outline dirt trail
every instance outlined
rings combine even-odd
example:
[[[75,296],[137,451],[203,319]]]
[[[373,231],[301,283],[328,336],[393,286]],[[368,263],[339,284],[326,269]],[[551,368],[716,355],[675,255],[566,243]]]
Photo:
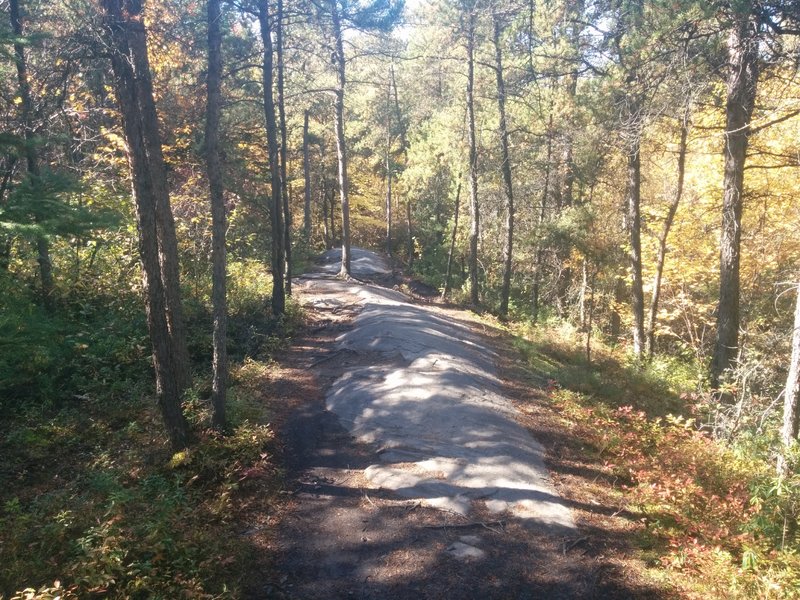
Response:
[[[572,552],[583,540],[570,510],[551,484],[543,462],[543,449],[518,422],[518,414],[512,403],[502,395],[491,350],[475,325],[441,309],[411,304],[401,292],[372,284],[334,279],[339,252],[328,253],[320,273],[298,278],[295,287],[304,306],[337,322],[321,352],[304,355],[301,368],[312,371],[322,393],[304,403],[287,422],[282,432],[295,482],[276,545],[278,577],[252,592],[252,597],[301,599],[552,598],[631,597],[625,591],[603,587],[597,566]],[[388,280],[392,274],[382,257],[354,248],[353,273],[356,278]]]

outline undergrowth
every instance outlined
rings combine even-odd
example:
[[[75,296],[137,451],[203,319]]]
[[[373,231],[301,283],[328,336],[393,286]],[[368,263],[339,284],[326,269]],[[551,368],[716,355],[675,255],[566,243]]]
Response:
[[[229,350],[233,361],[228,401],[229,429],[224,436],[210,430],[209,397],[210,316],[207,296],[187,295],[186,312],[196,382],[183,403],[197,440],[188,451],[172,455],[153,396],[149,346],[141,303],[135,294],[80,296],[60,293],[54,311],[45,311],[22,292],[4,295],[0,320],[0,457],[0,600],[64,598],[240,598],[243,578],[254,555],[247,538],[235,529],[241,496],[257,489],[260,498],[276,495],[283,480],[273,458],[274,443],[268,397],[271,357],[284,348],[302,320],[300,308],[289,302],[286,316],[276,321],[268,311],[269,286],[260,265],[244,262],[232,265],[239,278],[232,287]]]
[[[751,598],[800,598],[800,559],[796,524],[800,508],[800,476],[793,474],[789,479],[776,479],[771,453],[752,450],[769,446],[769,440],[753,440],[766,435],[752,430],[730,440],[715,439],[707,426],[709,401],[699,390],[697,365],[667,358],[657,358],[648,364],[638,364],[621,352],[597,343],[591,364],[587,361],[577,334],[568,324],[535,328],[517,324],[513,341],[531,370],[547,390],[547,398],[565,424],[595,456],[615,496],[638,525],[635,543],[654,577],[665,581],[688,597]]]

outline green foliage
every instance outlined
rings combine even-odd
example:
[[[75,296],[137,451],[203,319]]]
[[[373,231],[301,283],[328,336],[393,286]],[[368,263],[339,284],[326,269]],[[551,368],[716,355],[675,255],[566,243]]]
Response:
[[[280,474],[271,463],[272,433],[267,423],[270,417],[257,390],[265,388],[268,373],[263,364],[251,363],[235,370],[230,399],[231,431],[226,437],[205,431],[191,451],[169,457],[159,419],[150,403],[132,402],[116,409],[96,402],[76,410],[61,409],[41,425],[41,414],[15,420],[0,449],[13,471],[0,473],[0,479],[15,471],[23,478],[14,486],[4,485],[0,494],[0,525],[4,543],[0,547],[0,595],[30,599],[103,597],[114,598],[237,598],[241,573],[248,560],[245,540],[231,531],[238,493],[253,480],[267,481],[276,492]],[[207,406],[190,405],[193,418],[205,421]],[[57,580],[57,584],[34,588],[42,582]]]
[[[644,369],[601,345],[597,351],[599,361],[586,365],[574,330],[563,324],[532,330],[523,328],[515,343],[533,374],[542,380],[547,396],[588,453],[596,458],[626,510],[642,525],[637,533],[642,555],[649,558],[650,565],[686,594],[733,598],[796,598],[800,573],[796,524],[800,511],[800,475],[795,471],[783,479],[775,476],[770,452],[751,452],[747,450],[762,441],[758,435],[740,436],[732,445],[713,438],[704,425],[703,396],[685,391],[696,387],[698,370],[695,365],[659,360]],[[795,446],[789,460],[794,465],[797,451]]]
[[[70,197],[79,196],[80,189],[77,181],[60,173],[47,172],[39,176],[28,176],[14,188],[6,203],[0,206],[0,228],[8,234],[31,238],[48,235],[64,236],[79,235],[98,229],[108,228],[119,222],[119,215],[109,210],[98,210],[69,201]]]

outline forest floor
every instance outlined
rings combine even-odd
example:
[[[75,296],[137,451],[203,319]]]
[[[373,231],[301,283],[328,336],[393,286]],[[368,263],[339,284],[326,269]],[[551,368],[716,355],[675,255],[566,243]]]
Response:
[[[665,598],[674,595],[648,581],[632,540],[638,527],[635,516],[616,506],[596,453],[590,452],[546,399],[547,380],[523,368],[505,330],[472,313],[437,304],[420,285],[401,278],[376,254],[356,249],[352,261],[354,280],[337,280],[338,252],[326,254],[318,271],[297,279],[293,288],[308,317],[308,328],[277,363],[270,396],[277,398],[274,424],[280,439],[287,480],[283,501],[263,512],[256,502],[245,515],[248,536],[258,560],[248,583],[248,597],[289,599],[584,598]]]

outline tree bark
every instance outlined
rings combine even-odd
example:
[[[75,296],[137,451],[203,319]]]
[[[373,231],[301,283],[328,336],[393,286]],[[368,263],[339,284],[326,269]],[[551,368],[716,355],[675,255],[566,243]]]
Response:
[[[631,307],[633,319],[632,331],[633,351],[637,358],[642,356],[644,349],[644,305],[641,250],[641,217],[640,213],[641,185],[640,136],[635,132],[627,159],[627,208],[626,221],[629,237],[629,257],[631,272]]]
[[[304,113],[303,138],[303,163],[304,185],[304,214],[303,227],[305,241],[308,242],[311,237],[311,198],[312,194],[311,185],[309,143],[309,112],[307,109]]]
[[[503,278],[499,311],[501,318],[506,318],[508,311],[512,270],[513,241],[515,212],[514,205],[513,186],[509,147],[509,138],[505,105],[506,95],[502,61],[502,53],[500,41],[501,35],[501,24],[497,14],[493,12],[493,36],[495,51],[495,65],[500,134],[501,156],[501,164],[506,202],[506,213],[505,236],[503,252]]]
[[[667,251],[667,240],[683,193],[685,174],[685,162],[687,149],[688,127],[688,114],[685,114],[682,123],[678,154],[678,177],[676,191],[668,210],[658,242],[659,242],[653,286],[646,333],[646,345],[648,357],[652,358],[655,351],[655,329],[659,305],[663,273]]]
[[[338,0],[329,0],[332,20],[334,39],[334,54],[337,82],[334,105],[335,111],[335,131],[337,150],[339,177],[339,188],[342,217],[342,263],[340,277],[350,277],[350,227],[349,194],[349,181],[347,171],[347,153],[345,133],[344,104],[346,80],[345,65],[345,57],[341,24],[338,4]]]
[[[783,422],[781,432],[781,439],[783,446],[783,451],[779,454],[777,468],[778,476],[788,476],[791,466],[787,460],[787,451],[793,442],[797,439],[800,426],[800,287],[798,285],[792,337],[790,366],[784,393],[784,407]]]
[[[213,356],[212,361],[212,394],[211,398],[213,410],[212,426],[220,431],[226,427],[226,400],[228,364],[227,351],[226,252],[225,238],[227,230],[222,167],[220,151],[221,83],[222,67],[221,44],[222,40],[220,0],[208,0],[208,51],[207,106],[205,144],[212,224],[212,249],[211,253],[212,271]]]
[[[146,43],[146,35],[141,13],[141,4],[134,0],[103,0],[103,5],[112,65],[115,91],[122,116],[135,203],[148,329],[153,347],[153,358],[159,404],[172,447],[176,450],[184,448],[189,444],[189,428],[181,407],[181,397],[188,380],[188,362],[184,357],[186,345],[181,321],[179,294],[170,298],[168,288],[174,285],[173,294],[178,294],[177,265],[165,264],[177,259],[177,249],[167,248],[164,227],[171,219],[163,158],[160,149],[160,138],[153,139],[153,131],[157,132],[157,123],[146,123],[155,116]],[[169,217],[162,214],[164,210],[169,211]]]
[[[471,222],[469,238],[469,277],[470,301],[473,306],[479,305],[478,262],[478,245],[480,226],[480,220],[478,190],[478,164],[474,102],[474,88],[475,36],[476,18],[474,10],[470,10],[467,16],[467,84],[466,93],[468,132]]]
[[[285,289],[286,295],[291,296],[292,290],[292,256],[291,229],[292,223],[287,175],[287,131],[284,98],[284,59],[283,36],[283,0],[277,0],[277,10],[275,19],[277,70],[277,98],[280,138],[280,165],[281,187],[284,233],[283,237],[284,245],[285,271]]]
[[[16,39],[13,45],[17,76],[21,118],[25,142],[25,155],[28,175],[34,188],[40,185],[41,174],[33,121],[33,107],[25,48],[20,40],[24,34],[21,12],[18,0],[10,0],[9,8],[12,31]],[[43,235],[39,235],[36,239],[37,261],[39,268],[40,281],[43,302],[46,307],[52,308],[53,292],[54,285],[53,280],[49,240]]]
[[[407,238],[408,264],[409,271],[413,266],[415,255],[415,249],[412,226],[412,212],[410,199],[406,199],[406,220],[408,236]]]
[[[327,181],[323,175],[321,182],[321,187],[320,194],[322,206],[323,218],[323,240],[327,251],[332,248],[332,241],[331,234],[329,230],[328,219],[328,200]]]
[[[272,303],[273,315],[279,316],[285,313],[285,296],[284,269],[285,265],[283,236],[284,232],[280,164],[277,125],[273,92],[273,50],[271,24],[267,0],[261,0],[258,5],[261,36],[264,48],[262,72],[265,121],[270,170],[271,202],[270,206],[272,233],[271,253],[273,278]]]
[[[390,107],[392,100],[392,85],[393,79],[392,75],[393,71],[390,71],[390,76],[387,94],[386,140],[385,166],[386,178],[386,199],[385,203],[386,221],[386,239],[385,241],[387,256],[392,257],[392,174],[391,161],[392,133],[391,122],[392,124]]]
[[[543,225],[545,220],[548,194],[549,195],[553,138],[552,132],[553,122],[553,114],[551,109],[549,117],[549,121],[547,133],[547,144],[544,180],[540,207],[538,212],[537,229],[540,239],[537,240],[532,288],[531,295],[531,318],[534,323],[538,321],[540,309],[540,289],[544,259],[544,250],[541,238]]]
[[[724,372],[734,366],[738,352],[740,317],[740,256],[741,224],[744,190],[744,170],[750,134],[750,125],[756,97],[758,74],[758,48],[757,25],[749,18],[753,8],[752,0],[745,3],[728,38],[728,70],[724,156],[723,202],[720,250],[720,290],[717,317],[717,331],[711,367],[711,387],[717,389],[720,385]]]
[[[449,248],[444,288],[442,294],[442,299],[446,298],[450,291],[450,287],[455,244],[457,235],[460,207],[460,199],[462,182],[461,181],[462,177],[459,172],[457,190],[455,201],[454,217],[454,221]]]

